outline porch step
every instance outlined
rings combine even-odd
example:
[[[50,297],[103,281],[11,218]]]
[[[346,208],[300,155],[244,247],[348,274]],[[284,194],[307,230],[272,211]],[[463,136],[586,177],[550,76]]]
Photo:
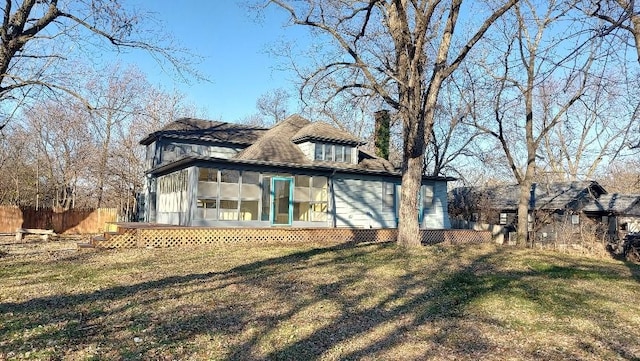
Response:
[[[82,242],[83,243],[77,243],[78,250],[79,249],[84,249],[95,248],[95,246],[94,245],[90,243],[86,243]]]
[[[97,242],[105,241],[109,238],[103,235],[99,235],[101,236],[95,236],[91,238],[91,244],[95,244],[93,243]]]

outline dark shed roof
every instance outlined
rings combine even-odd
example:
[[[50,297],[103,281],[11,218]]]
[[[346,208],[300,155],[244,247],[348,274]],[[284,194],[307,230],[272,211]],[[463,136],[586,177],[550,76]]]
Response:
[[[612,213],[622,215],[633,215],[640,216],[640,195],[635,195],[614,193],[612,194],[603,195],[593,203],[591,203],[584,208],[584,211],[598,213]]]
[[[529,209],[555,210],[566,209],[583,209],[590,201],[599,197],[607,192],[596,181],[575,181],[570,182],[536,183],[532,184],[531,193],[535,196],[530,199]],[[454,189],[451,193],[451,201],[453,205],[458,207],[471,206],[501,210],[517,210],[520,192],[520,185],[504,185],[480,187],[462,187]]]

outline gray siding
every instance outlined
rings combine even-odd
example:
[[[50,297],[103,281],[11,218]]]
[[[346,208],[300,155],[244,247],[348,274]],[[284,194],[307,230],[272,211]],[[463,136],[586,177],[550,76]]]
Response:
[[[156,146],[157,142],[154,141],[146,146],[146,152],[145,161],[146,169],[150,169],[152,168],[159,163],[159,155],[157,152]]]
[[[429,181],[422,183],[433,188],[433,199],[430,207],[426,207],[423,210],[423,216],[421,228],[432,229],[450,229],[451,226],[448,214],[447,191],[447,183],[442,181]]]
[[[362,176],[358,178],[342,175],[336,175],[333,179],[333,196],[329,196],[333,207],[331,212],[335,217],[335,227],[376,228],[397,228],[397,222],[396,217],[399,197],[395,194],[393,207],[385,206],[383,200],[383,185],[386,179],[370,176]],[[423,183],[432,191],[422,195],[431,197],[431,201],[423,203],[421,228],[432,229],[447,229],[452,228],[448,217],[447,194],[447,186],[445,181],[427,181]],[[395,182],[387,179],[387,184]]]
[[[383,206],[382,196],[383,188],[383,179],[379,177],[365,176],[358,176],[358,178],[342,175],[336,175],[333,179],[333,193],[330,197],[336,227],[375,228],[396,228],[396,222],[395,209]]]

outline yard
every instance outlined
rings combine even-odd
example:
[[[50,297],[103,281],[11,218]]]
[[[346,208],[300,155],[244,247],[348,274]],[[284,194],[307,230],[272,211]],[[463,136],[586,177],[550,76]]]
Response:
[[[406,252],[390,244],[364,244],[356,245],[307,245],[198,247],[174,249],[134,249],[114,251],[76,251],[56,246],[41,252],[0,252],[0,359],[101,359],[234,360],[261,359],[300,360],[404,359],[471,360],[540,359],[623,360],[640,359],[640,267],[613,260],[497,246],[430,246]]]

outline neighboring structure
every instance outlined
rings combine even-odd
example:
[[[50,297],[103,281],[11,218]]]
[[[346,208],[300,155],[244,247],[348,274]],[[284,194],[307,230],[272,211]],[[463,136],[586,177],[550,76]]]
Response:
[[[396,228],[398,223],[398,209],[401,174],[386,160],[359,149],[364,144],[359,139],[326,123],[312,122],[294,114],[269,129],[186,118],[177,120],[161,130],[151,134],[140,142],[147,147],[147,182],[144,221],[189,226],[262,227],[281,226],[316,227]],[[420,193],[419,221],[422,228],[439,229],[450,228],[447,206],[447,182],[453,178],[424,176]]]
[[[583,221],[600,217],[598,213],[584,213],[586,207],[593,204],[607,191],[595,181],[584,181],[582,182],[560,182],[544,184],[537,183],[532,185],[528,219],[528,231],[533,232],[535,237],[542,238],[555,239],[560,231],[570,233],[578,229]],[[519,185],[503,185],[486,187],[463,187],[457,188],[450,192],[449,207],[451,217],[462,220],[502,225],[514,231],[517,225],[517,215],[520,190]]]
[[[623,239],[628,234],[640,234],[640,195],[629,195],[614,193],[616,194],[608,194],[600,196],[595,202],[591,203],[584,207],[583,211],[587,216],[600,221],[603,225],[610,239],[615,240]]]

